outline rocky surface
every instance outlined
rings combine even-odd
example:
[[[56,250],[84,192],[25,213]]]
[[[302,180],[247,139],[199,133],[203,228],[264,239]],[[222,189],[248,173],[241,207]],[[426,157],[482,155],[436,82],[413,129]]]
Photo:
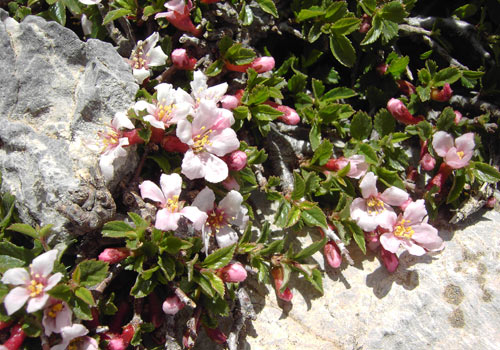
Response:
[[[446,240],[446,249],[433,257],[413,257],[403,253],[396,273],[389,274],[381,265],[377,257],[372,254],[365,258],[351,245],[355,266],[342,265],[338,271],[327,267],[324,282],[325,295],[321,296],[302,280],[291,280],[294,297],[290,305],[277,300],[274,291],[254,283],[245,283],[257,312],[257,320],[247,327],[247,335],[239,349],[266,350],[313,349],[317,350],[426,349],[475,349],[490,350],[497,349],[500,342],[500,250],[500,212],[490,211],[475,216],[475,222],[454,232],[440,230],[441,237]],[[312,257],[324,269],[323,255],[317,254]],[[215,348],[204,343],[199,349]]]
[[[6,12],[0,9],[0,121],[0,171],[3,177],[2,191],[8,191],[15,195],[22,220],[31,224],[54,224],[59,237],[65,237],[68,233],[79,234],[93,230],[112,218],[115,207],[110,191],[125,174],[125,167],[118,167],[116,179],[105,185],[99,171],[98,162],[100,151],[98,131],[106,128],[117,111],[124,111],[132,105],[137,88],[129,67],[110,44],[94,40],[83,42],[70,30],[54,22],[48,22],[40,17],[29,16],[20,24],[10,18]],[[125,159],[129,171],[134,168],[136,153],[131,151],[129,159]]]

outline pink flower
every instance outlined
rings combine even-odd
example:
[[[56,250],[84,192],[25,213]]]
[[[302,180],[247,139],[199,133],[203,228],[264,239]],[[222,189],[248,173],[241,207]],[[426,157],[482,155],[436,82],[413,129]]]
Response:
[[[356,198],[352,203],[350,209],[351,218],[356,221],[359,226],[365,231],[373,231],[379,226],[388,229],[392,227],[392,222],[397,218],[396,214],[390,205],[399,206],[407,200],[409,196],[405,191],[393,186],[386,189],[383,193],[379,193],[376,187],[376,177],[372,172],[368,172],[359,184],[363,198]]]
[[[453,92],[449,83],[445,83],[441,91],[435,88],[434,87],[431,91],[431,99],[440,102],[445,102],[449,100],[452,96]]]
[[[389,273],[393,273],[397,268],[399,264],[399,261],[397,256],[393,253],[387,250],[382,247],[380,253],[382,261],[384,265]]]
[[[253,60],[250,65],[250,68],[254,69],[257,73],[264,73],[269,71],[273,69],[275,65],[275,61],[273,57],[267,56],[263,56],[265,57],[260,57]]]
[[[61,343],[51,347],[50,350],[65,350],[69,349],[80,350],[99,350],[98,345],[96,340],[92,338],[84,335],[88,334],[88,330],[84,326],[80,324],[73,324],[73,325],[62,328],[61,332],[62,339]]]
[[[409,112],[407,108],[402,101],[391,97],[387,104],[387,108],[393,117],[400,122],[406,125],[417,124],[424,119],[421,116],[415,117]]]
[[[128,60],[133,70],[133,74],[136,80],[140,84],[142,84],[144,80],[150,76],[150,67],[161,66],[165,64],[168,57],[162,50],[160,46],[155,46],[159,39],[159,35],[157,31],[152,34],[145,41],[139,40],[136,47],[132,52],[130,59]]]
[[[156,100],[153,100],[154,104],[150,104],[143,100],[138,101],[134,106],[134,109],[136,113],[145,109],[148,114],[142,118],[156,128],[164,130],[171,125],[178,123],[179,120],[185,119],[190,111],[189,107],[184,105],[176,105],[176,96],[178,96],[180,90],[174,90],[172,84],[162,83],[154,87],[157,92],[157,96]]]
[[[196,58],[189,57],[186,50],[182,48],[178,48],[180,49],[175,49],[171,54],[171,58],[173,63],[178,69],[187,70],[193,70],[197,62]]]
[[[201,100],[192,124],[186,120],[179,121],[176,131],[177,136],[181,141],[189,146],[189,150],[185,154],[182,163],[182,173],[190,179],[205,178],[208,182],[217,183],[223,181],[228,175],[228,166],[220,157],[239,148],[239,141],[235,132],[230,126],[235,122],[231,112],[225,109],[217,108],[214,102],[209,100]]]
[[[182,31],[187,31],[195,36],[199,36],[201,34],[201,30],[196,29],[196,28],[188,15],[193,7],[191,0],[188,0],[187,3],[183,0],[171,0],[164,5],[169,11],[155,14],[155,19],[161,18],[165,18],[173,25],[178,29]]]
[[[98,260],[109,263],[110,264],[115,264],[121,261],[126,258],[130,255],[130,250],[127,248],[107,248],[98,256]]]
[[[221,183],[226,190],[229,191],[234,190],[239,191],[240,187],[239,183],[238,183],[234,177],[230,176],[229,176]]]
[[[222,105],[223,108],[231,110],[239,106],[240,102],[240,101],[236,96],[230,95],[224,95],[220,101]]]
[[[342,259],[342,257],[339,249],[336,244],[332,241],[328,241],[324,247],[324,253],[328,263],[332,268],[337,268],[341,265]]]
[[[4,299],[4,305],[8,315],[11,315],[18,310],[28,301],[26,312],[31,313],[43,309],[50,297],[46,292],[50,290],[59,282],[63,275],[59,272],[51,275],[54,263],[57,257],[58,251],[54,249],[42,254],[34,259],[30,265],[30,270],[29,274],[24,268],[12,268],[6,271],[0,281],[5,284],[20,285],[10,291]]]
[[[330,159],[325,165],[328,170],[337,171],[342,169],[350,163],[350,168],[347,174],[348,177],[358,179],[366,174],[369,166],[365,161],[364,155],[354,155],[347,158],[341,157],[335,159],[335,158]]]
[[[51,299],[49,306],[45,307],[43,315],[42,323],[46,337],[53,333],[60,333],[63,327],[72,326],[72,312],[66,302],[55,299]]]
[[[236,171],[240,171],[241,170],[246,166],[247,162],[247,156],[245,152],[237,150],[228,155],[224,158],[230,170]]]
[[[297,112],[293,108],[283,105],[279,105],[275,108],[280,112],[284,113],[282,116],[278,117],[278,119],[288,125],[295,125],[299,123],[300,121],[300,117]]]
[[[161,209],[157,212],[156,217],[155,227],[160,230],[166,231],[171,230],[176,230],[178,226],[178,222],[182,215],[192,222],[195,229],[200,230],[203,226],[207,218],[207,215],[194,206],[190,206],[184,207],[184,202],[179,200],[182,184],[182,178],[176,173],[170,175],[162,174],[160,178],[160,184],[161,188],[149,180],[142,182],[139,186],[142,198],[146,198],[158,202]]]
[[[376,68],[375,68],[378,74],[381,76],[385,75],[389,67],[389,65],[384,62],[378,64]]]
[[[420,161],[420,163],[423,169],[427,171],[433,170],[436,164],[436,160],[428,153],[425,153]]]
[[[463,116],[460,111],[454,110],[455,116],[455,117],[454,121],[457,126],[459,122],[460,122],[463,117]]]
[[[432,145],[437,154],[441,157],[443,157],[446,164],[453,169],[459,169],[468,165],[471,158],[472,158],[475,145],[474,140],[474,133],[467,133],[459,137],[454,141],[451,135],[443,131],[439,131],[434,134]]]
[[[239,192],[231,191],[220,201],[218,205],[215,204],[215,194],[210,188],[206,187],[196,196],[193,202],[193,206],[195,206],[208,215],[208,217],[202,231],[203,240],[205,245],[205,252],[208,252],[208,241],[210,236],[214,233],[219,247],[225,247],[233,244],[238,241],[238,234],[231,226],[236,226],[244,229],[248,221],[247,210],[242,204],[243,198]]]
[[[280,265],[280,267],[276,267],[271,270],[271,273],[273,277],[275,285],[275,289],[278,297],[283,300],[287,302],[291,301],[293,297],[293,294],[291,290],[290,290],[287,286],[283,292],[280,291],[280,290],[283,284],[283,269]]]
[[[217,273],[221,278],[224,282],[235,283],[241,282],[245,280],[247,276],[247,273],[243,265],[239,263],[232,263],[218,270]]]
[[[184,308],[185,304],[180,300],[178,296],[174,295],[175,296],[167,297],[165,300],[162,305],[162,309],[164,313],[170,315],[174,315],[182,309]]]
[[[389,231],[380,236],[380,241],[383,248],[392,253],[396,253],[400,245],[407,250],[410,254],[418,256],[424,255],[428,251],[437,251],[443,249],[444,245],[443,241],[438,235],[438,231],[432,226],[427,223],[427,213],[423,198],[408,205],[403,214],[395,218],[391,218],[392,223]]]

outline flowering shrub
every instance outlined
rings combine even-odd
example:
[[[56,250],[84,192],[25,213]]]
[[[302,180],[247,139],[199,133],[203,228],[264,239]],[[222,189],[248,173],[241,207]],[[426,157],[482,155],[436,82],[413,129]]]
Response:
[[[19,21],[31,12],[59,22],[86,36],[115,42],[140,87],[134,106],[125,106],[99,134],[103,146],[99,164],[104,179],[114,179],[114,161],[134,151],[142,160],[125,190],[135,198],[134,203],[122,203],[120,215],[99,230],[98,252],[87,250],[81,237],[71,242],[51,243],[51,225],[35,228],[16,221],[13,196],[4,194],[0,208],[0,257],[7,263],[0,268],[1,290],[0,329],[11,330],[3,348],[18,350],[26,339],[45,349],[125,349],[132,346],[155,349],[166,348],[170,340],[192,349],[201,329],[214,341],[236,350],[239,328],[219,329],[219,319],[239,314],[244,319],[252,318],[244,285],[250,277],[270,286],[282,304],[294,301],[293,276],[300,275],[322,294],[325,269],[339,269],[354,263],[348,252],[359,249],[365,254],[377,254],[388,273],[397,273],[402,251],[418,256],[441,251],[445,247],[434,221],[439,209],[453,224],[470,214],[470,201],[494,203],[492,195],[500,175],[493,161],[489,143],[496,138],[498,110],[493,104],[498,96],[498,47],[494,46],[498,24],[482,25],[489,6],[447,8],[462,20],[458,35],[469,35],[462,23],[481,34],[470,38],[479,61],[456,56],[457,52],[441,45],[448,34],[435,17],[421,18],[422,5],[415,1],[327,1],[217,0],[127,1],[48,1],[42,6],[9,2],[8,10]],[[299,230],[309,232],[312,244],[298,248],[291,243]],[[420,43],[409,49],[399,37],[404,35]],[[184,330],[182,339],[176,339],[175,326]],[[261,220],[264,207],[275,210]],[[316,258],[323,254],[326,264],[321,267]]]

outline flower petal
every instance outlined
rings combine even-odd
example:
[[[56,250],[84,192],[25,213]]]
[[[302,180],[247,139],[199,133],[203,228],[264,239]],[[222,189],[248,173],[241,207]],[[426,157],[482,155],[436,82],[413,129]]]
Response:
[[[399,188],[392,186],[388,188],[381,194],[380,199],[381,197],[382,201],[390,205],[395,206],[400,206],[409,199],[409,194],[403,190]]]
[[[419,245],[426,249],[433,251],[437,250],[441,250],[444,246],[444,242],[438,235],[438,231],[432,226],[428,224],[424,223],[417,225],[412,225],[414,232],[412,236],[412,240],[413,240]]]
[[[238,242],[238,235],[231,227],[227,226],[222,226],[216,234],[215,234],[218,246],[222,248],[226,247]]]
[[[386,229],[392,229],[397,220],[397,216],[393,209],[391,207],[385,206],[384,210],[382,212],[375,215],[375,222],[380,226]]]
[[[215,195],[213,191],[209,187],[205,187],[202,191],[199,192],[192,203],[192,205],[197,207],[198,208],[202,211],[207,213],[213,210],[214,206],[215,199]]]
[[[413,202],[408,205],[405,210],[403,216],[404,219],[409,220],[413,227],[413,224],[418,224],[422,222],[425,216],[427,216],[427,211],[425,206],[425,202],[422,198],[418,200]]]
[[[240,210],[243,199],[242,195],[238,192],[233,190],[228,193],[219,203],[219,208],[224,211],[225,215],[230,218],[236,218]]]
[[[189,121],[185,120],[180,120],[177,124],[176,132],[176,136],[180,139],[180,141],[189,145],[193,145],[193,143],[194,143],[192,139],[193,135],[192,129],[192,125]]]
[[[44,293],[34,298],[30,298],[28,302],[26,310],[28,313],[32,313],[40,310],[44,308],[50,296],[48,294]]]
[[[33,260],[30,266],[31,270],[31,274],[34,275],[38,274],[44,277],[48,276],[52,272],[53,266],[58,254],[58,250],[54,249],[42,254],[34,259]]]
[[[461,151],[465,153],[463,154],[471,153],[473,152],[475,145],[474,138],[474,134],[475,133],[469,132],[455,139],[455,145],[458,151]]]
[[[164,195],[160,188],[154,183],[152,181],[146,180],[139,185],[139,188],[141,193],[141,197],[144,199],[150,199],[154,201],[159,202],[162,204],[165,204],[167,200]]]
[[[203,164],[204,162],[204,167],[205,175],[204,177],[206,181],[214,183],[219,183],[226,179],[228,175],[228,168],[226,163],[221,159],[214,155],[208,153],[204,153],[202,159]]]
[[[179,197],[182,189],[182,179],[180,175],[176,173],[173,173],[169,175],[163,173],[160,178],[160,185],[163,193],[166,199],[171,199],[175,196]]]
[[[157,120],[154,116],[150,115],[146,115],[143,119],[151,124],[153,127],[164,130],[165,128],[165,124],[161,121]]]
[[[183,216],[190,220],[193,224],[193,227],[197,230],[201,230],[206,221],[208,217],[207,213],[194,206],[188,206],[183,208],[180,212]]]
[[[163,51],[159,45],[148,52],[149,53],[148,60],[148,66],[161,66],[165,64],[168,57]]]
[[[213,100],[217,102],[221,100],[222,97],[226,92],[228,88],[228,84],[226,83],[222,83],[208,88],[202,92],[200,97],[206,99]]]
[[[124,128],[129,129],[133,129],[135,128],[133,124],[126,114],[122,112],[117,112],[114,117],[111,123],[112,127],[118,130]]]
[[[205,168],[201,156],[196,154],[190,149],[185,154],[181,165],[182,171],[181,171],[187,178],[191,180],[205,177]],[[226,167],[227,169],[227,164]]]
[[[44,291],[48,291],[52,289],[61,279],[63,276],[63,274],[58,272],[49,277],[49,278],[44,289]]]
[[[21,287],[16,287],[9,292],[5,298],[3,302],[8,315],[11,315],[20,309],[26,302],[30,298],[30,293],[27,288]]]
[[[433,138],[432,145],[436,153],[441,157],[445,157],[450,148],[454,146],[453,137],[449,134],[443,131],[439,131],[434,134]]]
[[[135,79],[138,84],[142,84],[144,80],[150,76],[150,72],[149,70],[145,68],[137,69],[134,68],[133,71],[133,75]]]
[[[181,216],[182,215],[178,212],[172,213],[166,209],[162,209],[158,211],[156,216],[155,227],[160,230],[164,231],[175,230],[178,228],[178,222]]]
[[[411,254],[417,256],[421,256],[425,254],[426,253],[425,249],[411,241],[412,240],[404,240],[402,241],[401,242],[402,246]]]
[[[22,268],[11,268],[5,272],[1,280],[1,282],[5,284],[20,285],[28,284],[30,280],[30,276],[26,269]]]
[[[368,198],[372,196],[376,196],[378,193],[378,191],[376,187],[376,182],[377,178],[374,174],[373,172],[368,172],[363,178],[360,183],[359,186],[361,190],[363,198]]]
[[[401,243],[401,240],[400,240],[395,236],[391,233],[385,233],[380,236],[380,242],[384,249],[393,253],[396,253]]]
[[[229,153],[238,149],[240,145],[240,143],[234,130],[230,128],[226,128],[218,132],[213,133],[210,139],[210,144],[205,147],[207,151],[214,154],[218,156],[223,156]]]

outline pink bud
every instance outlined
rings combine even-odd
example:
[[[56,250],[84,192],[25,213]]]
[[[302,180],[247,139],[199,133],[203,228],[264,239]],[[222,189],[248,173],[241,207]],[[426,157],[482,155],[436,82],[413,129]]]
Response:
[[[491,209],[495,207],[496,201],[497,201],[495,197],[491,196],[492,197],[489,197],[485,205],[485,207],[489,208]]]
[[[179,138],[173,135],[165,135],[162,139],[160,143],[161,147],[167,151],[170,152],[175,152],[186,153],[189,148],[189,147],[186,143],[181,142]]]
[[[172,315],[174,315],[179,311],[184,308],[185,304],[175,295],[165,299],[163,303],[162,308],[165,314]]]
[[[373,231],[369,232],[365,232],[365,241],[367,245],[367,246],[371,251],[375,252],[380,245],[379,236],[377,232]]]
[[[108,350],[124,350],[129,346],[125,342],[120,336],[117,336],[113,338],[108,342]]]
[[[385,75],[389,66],[385,63],[380,63],[376,68],[377,73],[381,76]]]
[[[387,108],[393,117],[397,120],[407,125],[416,124],[423,120],[423,117],[415,117],[409,112],[407,108],[402,101],[391,97],[387,104]]]
[[[381,258],[384,265],[389,273],[393,273],[397,268],[399,264],[399,261],[397,256],[393,253],[384,249],[385,248],[381,247]]]
[[[300,121],[300,117],[294,109],[290,107],[282,105],[280,105],[276,107],[277,110],[284,113],[285,114],[277,118],[286,124],[291,125],[295,125],[299,123]]]
[[[445,84],[441,90],[434,88],[431,91],[431,99],[440,102],[445,102],[449,100],[452,96],[453,92],[449,83],[445,83]]]
[[[362,18],[362,22],[360,26],[359,31],[361,33],[367,33],[370,29],[371,27],[372,17],[366,14],[363,14]]]
[[[239,106],[240,102],[238,98],[236,96],[230,95],[224,95],[221,100],[220,102],[221,102],[223,108],[231,110]]]
[[[265,57],[261,57],[254,59],[250,65],[250,68],[252,68],[258,73],[262,73],[267,72],[273,69],[275,65],[275,61],[273,57],[267,56],[263,56]]]
[[[240,187],[239,183],[238,183],[234,177],[230,176],[228,176],[222,183],[223,187],[228,191],[234,190],[239,191]]]
[[[426,153],[422,158],[420,161],[420,163],[423,169],[427,171],[429,171],[433,170],[436,164],[436,160],[428,153]]]
[[[247,162],[247,156],[245,152],[237,150],[228,155],[224,157],[224,159],[228,165],[229,169],[235,171],[239,171],[243,169],[246,166]]]
[[[226,343],[227,339],[227,336],[218,328],[211,328],[204,326],[205,331],[207,335],[208,335],[210,339],[219,344],[223,344]]]
[[[344,157],[342,156],[338,158],[333,158],[329,159],[325,165],[325,168],[332,171],[338,171],[344,168],[350,162]]]
[[[189,70],[193,70],[196,64],[197,60],[194,58],[189,57],[186,50],[181,48],[179,49],[175,49],[171,54],[171,58],[173,63],[178,69]]]
[[[411,83],[405,80],[397,80],[396,82],[400,91],[404,94],[408,96],[409,96],[417,91],[416,90],[415,86]]]
[[[328,241],[324,247],[324,253],[327,261],[329,265],[333,268],[337,268],[341,265],[342,259],[340,251],[336,244],[332,241]]]
[[[98,260],[109,263],[110,264],[115,264],[121,261],[126,258],[130,255],[130,250],[127,248],[107,248],[99,255]]]
[[[247,276],[247,273],[243,265],[239,263],[232,263],[218,270],[218,274],[222,279],[225,282],[236,283],[241,282],[245,280]]]
[[[274,279],[276,292],[278,297],[283,300],[288,302],[292,300],[293,296],[293,294],[289,288],[288,287],[283,291],[285,292],[280,292],[280,289],[283,283],[283,269],[280,267],[275,267],[277,268],[273,268],[271,272]]]
[[[462,112],[460,112],[456,110],[453,112],[455,113],[455,117],[454,121],[457,126],[458,124],[462,118],[463,117],[461,113]]]

